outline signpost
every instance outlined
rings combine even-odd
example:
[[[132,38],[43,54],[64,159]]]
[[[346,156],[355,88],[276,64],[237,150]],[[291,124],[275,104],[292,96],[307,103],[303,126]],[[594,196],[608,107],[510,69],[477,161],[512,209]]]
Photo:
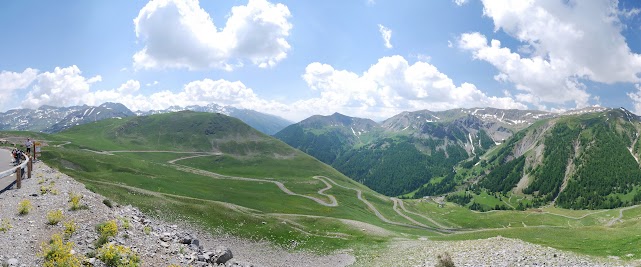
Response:
[[[34,152],[33,157],[34,161],[39,157],[41,156],[41,143],[37,141],[35,142],[34,143]]]

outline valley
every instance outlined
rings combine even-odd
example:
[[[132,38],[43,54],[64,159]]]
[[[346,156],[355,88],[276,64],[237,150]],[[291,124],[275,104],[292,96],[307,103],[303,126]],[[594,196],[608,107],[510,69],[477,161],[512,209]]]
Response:
[[[489,166],[508,157],[519,164],[497,164],[509,172],[515,169],[527,169],[531,164],[535,150],[524,148],[537,146],[526,132],[551,128],[540,121],[499,145],[485,146],[479,135],[464,134],[462,143],[477,143],[471,164],[453,163],[456,173],[432,183],[438,185],[449,181],[454,184],[447,192],[423,198],[409,199],[405,196],[385,196],[347,177],[330,166],[248,126],[237,119],[218,114],[187,112],[178,112],[141,117],[104,120],[74,127],[56,134],[38,134],[26,132],[2,132],[3,137],[21,138],[31,136],[48,144],[43,150],[42,161],[83,183],[88,189],[120,203],[134,205],[151,216],[170,220],[184,220],[210,231],[221,231],[252,240],[264,240],[287,249],[307,251],[324,254],[347,250],[357,258],[356,266],[377,265],[380,254],[391,249],[421,246],[428,244],[446,244],[462,254],[454,257],[469,257],[457,247],[462,240],[484,240],[498,236],[511,239],[499,241],[519,247],[510,240],[517,239],[547,247],[597,257],[615,257],[626,262],[641,259],[641,249],[633,245],[641,241],[641,206],[635,205],[621,208],[570,210],[547,204],[532,208],[522,203],[534,203],[536,198],[513,190],[509,187],[492,192],[485,188],[502,183],[501,179],[482,188],[461,176],[477,173],[491,174],[500,168],[487,171]],[[485,206],[505,206],[504,210],[478,211],[471,209],[472,203]],[[471,197],[462,206],[445,200],[457,195]],[[455,148],[441,152],[453,158]],[[360,149],[367,147],[367,143],[355,144]],[[474,186],[467,191],[466,181]],[[422,259],[416,258],[413,264],[419,264]]]
[[[335,267],[620,266],[641,267],[641,0],[579,0],[311,1],[237,0],[47,1],[0,1],[0,25],[4,38],[0,45],[0,222],[0,267],[143,267]],[[33,154],[18,167],[5,157],[19,158],[23,151]]]

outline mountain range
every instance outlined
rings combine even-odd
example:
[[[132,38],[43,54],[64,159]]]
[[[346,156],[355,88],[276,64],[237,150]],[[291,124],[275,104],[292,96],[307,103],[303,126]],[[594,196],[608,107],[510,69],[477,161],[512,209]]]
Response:
[[[405,194],[415,190],[435,177],[444,176],[458,163],[483,152],[509,138],[515,132],[525,128],[538,120],[555,116],[555,114],[541,111],[505,110],[489,108],[459,109],[435,112],[426,110],[411,112],[403,112],[380,123],[367,119],[353,118],[337,113],[330,116],[313,116],[298,123],[289,126],[277,133],[276,137],[336,168],[343,173],[381,193],[393,196]]]
[[[478,210],[503,209],[521,209],[551,204],[567,208],[611,208],[641,203],[641,171],[639,167],[641,119],[623,108],[616,109],[593,107],[561,113],[554,113],[532,110],[510,110],[490,108],[456,109],[441,111],[426,110],[403,112],[381,122],[334,113],[328,116],[315,115],[295,124],[278,117],[254,111],[216,105],[179,107],[141,112],[133,112],[120,103],[105,103],[97,107],[89,106],[56,107],[44,106],[37,109],[15,109],[0,114],[0,130],[25,130],[55,133],[79,125],[111,118],[119,119],[188,110],[192,111],[224,114],[237,118],[263,133],[271,135],[333,167],[340,172],[380,193],[390,196],[415,198],[444,195],[451,201]],[[502,198],[510,198],[514,196],[521,198],[519,205],[503,205]],[[497,201],[482,204],[480,196],[492,195]]]
[[[346,175],[381,193],[391,196],[418,197],[448,194],[452,200],[479,210],[510,208],[506,206],[483,206],[474,200],[482,194],[493,194],[498,199],[515,195],[523,197],[522,208],[552,203],[569,208],[607,208],[630,205],[641,201],[641,172],[638,161],[641,145],[637,141],[641,127],[639,117],[622,108],[614,109],[591,107],[559,114],[532,110],[506,110],[490,108],[458,109],[436,112],[426,110],[401,113],[380,123],[365,119],[349,117],[338,113],[328,116],[313,116],[278,132],[276,137],[332,166]]]
[[[297,137],[302,147],[315,140],[318,145],[337,143],[333,165],[362,176],[347,177],[328,165],[272,137],[259,132],[238,119],[221,114],[185,111],[154,115],[107,119],[72,127],[56,134],[18,132],[0,133],[9,136],[32,136],[49,144],[42,152],[42,161],[84,183],[87,188],[123,205],[132,205],[152,216],[167,216],[245,238],[254,238],[293,248],[348,249],[372,244],[381,248],[376,255],[390,251],[382,245],[389,240],[445,240],[502,235],[565,249],[581,248],[580,252],[604,251],[621,257],[639,251],[633,245],[638,231],[638,207],[595,212],[543,207],[550,204],[573,209],[593,209],[627,206],[641,202],[639,158],[639,118],[624,109],[591,108],[563,114],[489,109],[460,109],[441,112],[421,111],[404,113],[381,122],[335,114],[328,116],[314,116],[279,133]],[[378,180],[391,186],[401,185],[401,194],[381,195],[353,180],[361,181],[380,191]],[[528,211],[473,212],[493,209],[524,209]],[[157,235],[151,242],[158,245]],[[360,163],[369,164],[359,170]]]
[[[0,130],[6,130],[33,131],[49,133],[54,133],[62,131],[73,126],[101,120],[109,118],[121,118],[133,116],[141,116],[187,110],[200,112],[219,113],[231,116],[239,119],[256,129],[266,134],[270,135],[275,133],[292,123],[282,118],[272,115],[246,109],[240,109],[228,106],[222,106],[215,104],[210,104],[206,106],[200,106],[194,105],[185,107],[173,106],[163,110],[139,111],[133,112],[123,105],[119,103],[105,103],[99,106],[88,106],[88,105],[65,107],[42,106],[37,109],[14,109],[0,114]]]

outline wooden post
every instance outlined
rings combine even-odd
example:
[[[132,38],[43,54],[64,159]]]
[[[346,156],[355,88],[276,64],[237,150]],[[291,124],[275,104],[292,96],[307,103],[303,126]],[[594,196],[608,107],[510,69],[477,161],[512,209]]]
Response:
[[[35,161],[36,159],[36,143],[34,140],[32,143],[32,160]]]
[[[28,166],[27,177],[27,178],[31,178],[32,174],[33,164],[33,160],[31,159],[29,159],[27,166]]]
[[[18,167],[16,169],[16,183],[17,189],[20,189],[21,187],[21,180],[22,176],[21,173],[21,169],[22,168]]]

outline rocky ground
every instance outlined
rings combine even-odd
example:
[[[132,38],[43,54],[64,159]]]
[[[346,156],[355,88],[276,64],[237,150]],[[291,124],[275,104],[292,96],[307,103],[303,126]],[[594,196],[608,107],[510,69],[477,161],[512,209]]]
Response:
[[[358,266],[405,266],[420,267],[437,266],[438,258],[447,252],[455,266],[589,266],[641,266],[641,261],[627,262],[614,258],[595,258],[524,242],[520,240],[501,237],[493,237],[493,238],[477,240],[432,242],[428,241],[404,241],[394,242],[388,249],[386,255],[373,255],[364,256],[365,259],[359,259]],[[388,257],[387,255],[400,255],[397,257]]]
[[[120,206],[113,202],[111,208],[104,203],[105,198],[88,190],[79,182],[39,162],[34,165],[34,173],[31,179],[23,180],[22,188],[11,190],[0,194],[0,266],[43,266],[42,249],[55,233],[64,233],[66,222],[73,221],[78,229],[67,239],[74,244],[72,253],[83,256],[85,264],[91,266],[107,266],[97,258],[96,241],[100,238],[95,226],[110,221],[115,221],[118,227],[118,234],[108,240],[108,245],[125,247],[139,255],[141,266],[169,266],[173,264],[181,266],[347,266],[354,262],[354,257],[346,254],[340,254],[324,256],[299,252],[290,252],[263,242],[254,242],[220,234],[215,236],[201,231],[186,224],[173,224],[150,218],[131,206]],[[47,213],[61,209],[64,218],[56,225],[48,224]],[[70,198],[71,194],[83,196],[80,201],[81,209],[71,211]],[[18,211],[19,203],[24,200],[29,200],[32,207],[28,214],[20,215]]]
[[[140,258],[141,266],[218,266],[371,266],[435,266],[438,261],[437,256],[448,252],[456,266],[638,266],[641,262],[626,262],[615,259],[604,259],[588,257],[528,243],[518,240],[499,237],[481,240],[449,242],[437,242],[426,240],[401,240],[393,242],[386,251],[374,251],[359,255],[356,263],[354,257],[345,253],[325,256],[299,252],[293,252],[262,242],[247,241],[220,233],[215,235],[203,232],[185,223],[177,224],[169,223],[147,216],[131,206],[120,206],[113,202],[110,208],[105,203],[105,198],[88,190],[79,182],[41,163],[35,163],[33,178],[24,180],[21,189],[10,190],[0,195],[0,266],[44,266],[42,251],[53,235],[65,231],[65,224],[73,220],[77,229],[67,240],[73,243],[72,254],[82,256],[86,266],[107,266],[100,259],[96,241],[101,238],[95,226],[112,220],[118,225],[118,235],[107,239],[107,246],[121,246],[135,253]],[[62,211],[63,219],[55,225],[48,224],[47,213],[57,210]],[[71,210],[71,195],[82,195],[80,210]],[[27,199],[32,207],[27,214],[19,215],[19,203]]]

